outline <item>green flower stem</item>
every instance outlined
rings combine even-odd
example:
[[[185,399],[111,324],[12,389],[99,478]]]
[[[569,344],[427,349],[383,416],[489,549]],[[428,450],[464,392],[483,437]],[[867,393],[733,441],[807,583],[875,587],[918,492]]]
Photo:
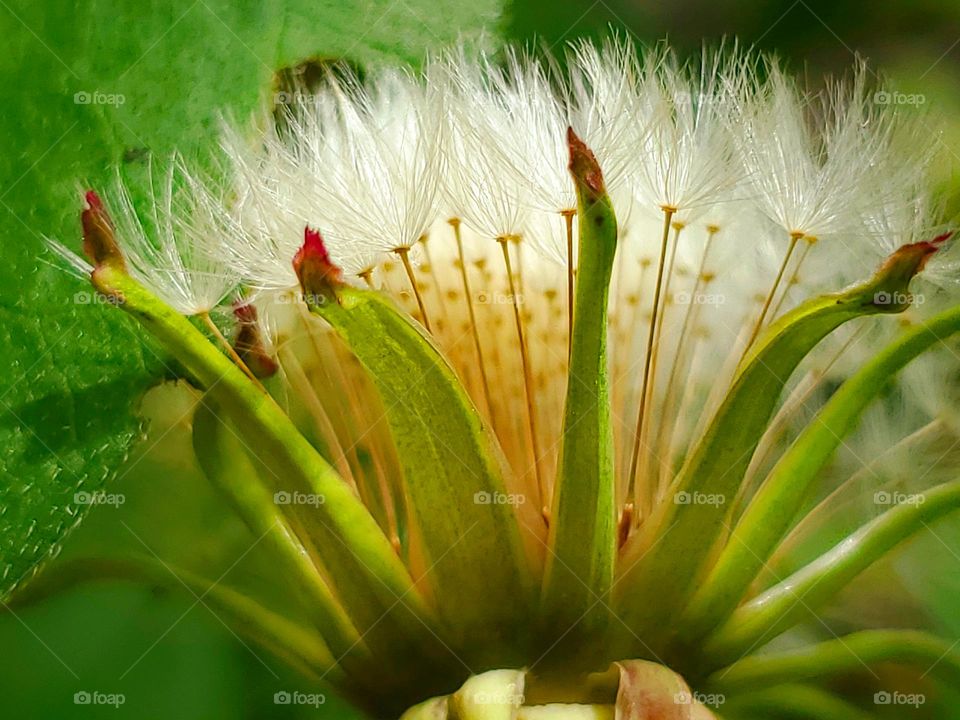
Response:
[[[899,505],[887,511],[855,532],[822,556],[737,609],[719,629],[707,638],[703,645],[703,657],[716,668],[735,660],[763,641],[772,639],[826,602],[861,572],[903,541],[945,515],[960,508],[960,480],[938,486],[920,496],[917,503]]]
[[[326,461],[313,449],[271,397],[261,391],[224,355],[210,343],[196,327],[133,280],[122,268],[106,263],[95,270],[94,283],[99,291],[117,299],[121,307],[135,317],[182,365],[234,423],[251,453],[271,472],[274,490],[304,492],[324,498],[322,503],[288,505],[294,530],[307,536],[331,577],[336,577],[339,597],[362,633],[375,627],[368,641],[381,637],[388,646],[392,638],[410,637],[411,630],[422,636],[430,614],[402,563],[368,511]]]
[[[504,649],[528,623],[534,590],[532,564],[525,547],[517,514],[534,512],[532,499],[510,492],[508,466],[491,431],[464,390],[455,373],[434,344],[387,296],[375,291],[339,285],[335,300],[307,289],[311,310],[330,324],[365,367],[381,396],[403,470],[403,488],[412,523],[410,530],[424,558],[421,582],[444,601],[438,612],[446,620],[459,652],[470,661],[476,649],[490,644],[474,642],[478,634],[504,633]]]
[[[309,554],[291,530],[269,490],[260,480],[256,468],[235,431],[219,414],[214,403],[201,397],[193,420],[193,445],[200,465],[208,479],[227,499],[247,525],[255,538],[268,548],[280,572],[293,583],[300,586],[310,602],[309,611],[326,643],[342,663],[370,656],[356,629],[326,584]]]
[[[723,709],[733,717],[765,718],[780,720],[875,720],[875,716],[866,712],[826,691],[813,687],[797,684],[789,684],[739,697]]]
[[[623,621],[655,651],[672,641],[677,632],[676,613],[686,606],[704,572],[704,565],[726,533],[731,505],[754,452],[776,406],[785,383],[801,360],[827,335],[841,325],[856,318],[881,313],[897,313],[907,309],[908,283],[938,246],[920,242],[897,250],[869,281],[842,292],[811,299],[774,322],[761,333],[741,362],[729,392],[703,436],[686,460],[663,503],[624,548],[622,564],[626,568],[617,587],[617,602]],[[620,654],[630,653],[629,645],[620,647]],[[897,302],[877,302],[895,297]]]
[[[791,682],[796,682],[840,674],[861,672],[865,665],[890,662],[914,665],[938,677],[953,687],[960,687],[960,658],[953,650],[952,643],[924,632],[904,630],[870,630],[856,633],[796,650],[747,657],[716,673],[706,681],[706,686],[712,690],[723,693],[748,692]]]
[[[607,313],[609,290],[617,244],[617,224],[612,204],[604,186],[601,171],[589,149],[570,130],[571,170],[578,194],[579,262],[575,294],[572,338],[560,458],[552,503],[549,543],[543,589],[543,604],[547,625],[564,633],[575,622],[577,627],[567,638],[574,642],[576,636],[592,635],[607,623],[606,600],[613,582],[617,542],[613,437],[607,355]]]
[[[960,307],[951,309],[908,331],[872,359],[840,387],[778,462],[745,511],[717,562],[695,596],[680,623],[685,639],[692,641],[717,626],[728,617],[785,534],[799,511],[820,471],[833,455],[836,449],[855,428],[864,410],[887,386],[889,379],[915,358],[935,344],[960,330]]]

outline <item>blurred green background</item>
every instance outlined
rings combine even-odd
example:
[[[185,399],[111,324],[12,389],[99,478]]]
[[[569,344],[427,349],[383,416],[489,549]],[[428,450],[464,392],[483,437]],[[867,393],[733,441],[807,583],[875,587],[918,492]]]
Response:
[[[0,0],[0,33],[5,45],[0,62],[0,137],[4,137],[0,194],[4,256],[17,255],[18,263],[4,269],[3,284],[16,283],[39,252],[39,236],[72,237],[75,233],[74,185],[78,180],[103,181],[114,164],[134,169],[151,153],[162,155],[176,147],[189,154],[213,141],[219,111],[248,115],[267,98],[272,70],[311,55],[348,58],[360,64],[419,60],[425,49],[479,33],[523,41],[536,38],[553,47],[580,36],[603,36],[613,25],[648,43],[667,37],[684,53],[727,35],[778,53],[811,78],[848,68],[859,52],[890,77],[896,90],[924,95],[925,109],[946,121],[944,136],[929,139],[944,146],[943,180],[953,186],[960,149],[960,4],[953,0],[851,2],[816,0],[683,0],[643,2],[632,0],[518,0],[503,7],[495,0],[363,0],[342,2],[189,0],[82,0]],[[272,659],[238,641],[206,607],[188,595],[114,584],[81,588],[34,607],[0,616],[0,718],[244,718],[351,717],[351,712],[333,698],[318,708],[275,705],[275,691],[312,691]],[[98,507],[69,545],[105,542],[143,550],[142,539],[159,556],[187,565],[202,556],[234,572],[229,552],[206,546],[203,539],[240,532],[223,524],[194,467],[162,467],[134,457],[111,490],[127,497],[123,508]],[[952,637],[960,636],[958,560],[930,541],[911,550],[941,560],[911,574],[911,583],[922,593],[929,589],[930,612]],[[75,692],[123,693],[127,702],[119,708],[76,705]],[[124,105],[109,107],[78,106],[72,95],[83,92],[123,93]],[[158,425],[150,430],[155,455],[178,435]],[[939,533],[955,553],[960,544],[960,528],[952,526]],[[176,542],[182,532],[194,538],[187,548]],[[258,577],[255,562],[237,570]],[[165,534],[172,539],[169,547],[157,543]],[[95,333],[96,324],[76,331]]]

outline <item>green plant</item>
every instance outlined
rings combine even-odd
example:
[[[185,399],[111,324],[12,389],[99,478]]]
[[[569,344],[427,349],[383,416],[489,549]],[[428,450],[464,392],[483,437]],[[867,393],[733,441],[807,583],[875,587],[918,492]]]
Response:
[[[848,323],[910,310],[910,283],[950,237],[920,238],[931,226],[920,181],[926,154],[900,150],[904,126],[868,103],[862,76],[826,103],[823,127],[810,130],[792,84],[772,65],[760,81],[752,57],[718,55],[694,72],[657,53],[642,65],[629,45],[579,46],[566,105],[544,65],[512,55],[505,65],[455,56],[428,68],[425,82],[386,72],[365,86],[346,72],[304,89],[307,108],[276,108],[276,121],[252,148],[235,136],[227,145],[235,173],[217,190],[176,165],[150,213],[140,213],[122,190],[110,213],[97,193],[87,192],[83,214],[84,260],[58,244],[55,249],[154,338],[193,388],[193,449],[206,475],[264,548],[304,617],[294,622],[266,598],[178,571],[244,634],[377,716],[484,717],[563,715],[696,718],[777,703],[812,717],[858,717],[856,707],[797,682],[883,660],[926,662],[952,681],[960,669],[948,643],[917,632],[870,631],[798,650],[754,656],[755,649],[799,622],[902,541],[958,506],[957,483],[946,483],[894,506],[785,578],[757,585],[802,512],[829,460],[891,378],[917,356],[960,330],[960,310],[952,306],[912,325],[862,363],[806,422],[781,397],[793,373],[827,337]],[[766,293],[736,275],[736,260],[722,265],[731,288],[745,289],[732,330],[703,342],[700,311],[717,279],[708,262],[719,236],[755,223],[753,211],[764,214],[788,245],[782,263],[758,263]],[[869,279],[778,312],[821,247],[864,228],[896,247]],[[149,560],[88,558],[59,569],[77,578],[154,575]],[[656,257],[623,241],[652,223],[617,216],[615,194],[654,212]],[[229,342],[210,315],[237,288],[234,339]],[[700,228],[684,303],[672,283],[683,283],[689,237]],[[25,599],[64,582],[54,574],[26,587]],[[562,262],[554,267],[522,253],[529,246]],[[528,219],[521,191],[529,191],[542,214]],[[438,210],[441,176],[450,179],[444,217]],[[640,311],[639,290],[651,290],[648,318]],[[785,422],[797,431],[788,447],[778,436]],[[636,414],[635,431],[624,431],[622,414]],[[315,213],[324,235],[304,221]]]

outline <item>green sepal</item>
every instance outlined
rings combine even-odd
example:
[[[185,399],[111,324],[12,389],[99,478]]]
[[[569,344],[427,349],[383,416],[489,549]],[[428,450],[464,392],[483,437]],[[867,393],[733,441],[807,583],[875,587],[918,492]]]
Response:
[[[579,639],[586,639],[586,645],[607,626],[609,595],[613,582],[617,545],[617,525],[614,465],[614,449],[607,350],[607,324],[609,289],[617,246],[617,221],[594,154],[569,130],[570,166],[578,197],[579,264],[577,274],[568,377],[557,477],[554,485],[542,601],[545,626],[552,632],[565,635],[563,643],[574,651],[558,653],[568,660],[588,665],[596,658],[586,657]]]
[[[701,580],[706,562],[716,551],[729,526],[729,510],[758,443],[769,422],[787,380],[803,358],[829,333],[850,320],[880,313],[898,313],[909,307],[908,283],[938,246],[934,243],[919,243],[902,247],[891,255],[870,280],[841,292],[810,299],[772,323],[747,352],[725,398],[700,441],[694,447],[659,507],[625,547],[621,563],[626,569],[618,582],[616,598],[622,619],[656,653],[677,633],[676,619]],[[687,497],[718,498],[715,502],[678,502],[681,492]]]
[[[924,632],[905,630],[866,630],[793,650],[749,656],[717,672],[706,681],[705,687],[724,693],[731,693],[755,691],[789,682],[796,682],[860,672],[868,666],[884,663],[909,664],[937,677],[949,686],[960,687],[960,660],[953,643]]]
[[[714,667],[719,667],[733,661],[764,640],[771,640],[822,606],[859,574],[902,542],[940,518],[960,508],[960,480],[938,486],[920,495],[914,503],[897,505],[862,527],[819,558],[738,608],[729,619],[702,643],[703,658]]]
[[[777,546],[804,503],[819,473],[845,439],[855,428],[864,411],[884,390],[893,376],[921,353],[960,330],[960,308],[953,308],[909,330],[879,353],[847,380],[820,410],[777,463],[744,512],[719,558],[692,601],[680,624],[682,633],[692,641],[728,617]]]
[[[492,432],[464,390],[453,369],[427,335],[386,296],[378,292],[343,285],[336,288],[336,300],[316,301],[324,296],[306,289],[311,309],[333,327],[369,373],[382,398],[403,473],[403,487],[410,520],[409,531],[426,567],[419,580],[441,603],[437,609],[460,653],[470,659],[478,647],[517,646],[518,633],[526,632],[533,599],[533,568],[522,537],[520,514],[534,511],[534,499],[511,491],[506,462]],[[489,641],[477,646],[473,640],[481,632]],[[503,643],[489,642],[490,635],[502,637]]]
[[[299,493],[319,498],[316,503],[293,503],[285,505],[287,522],[302,541],[313,548],[330,577],[336,577],[337,597],[372,650],[401,647],[430,663],[446,657],[446,651],[436,636],[434,615],[422,599],[404,565],[370,513],[343,480],[298,431],[274,400],[257,386],[185,318],[175,312],[120,269],[105,265],[96,269],[93,278],[96,287],[134,317],[182,364],[192,378],[232,423],[253,458],[270,472],[264,473],[274,492]],[[439,672],[433,680],[441,687],[445,681]]]

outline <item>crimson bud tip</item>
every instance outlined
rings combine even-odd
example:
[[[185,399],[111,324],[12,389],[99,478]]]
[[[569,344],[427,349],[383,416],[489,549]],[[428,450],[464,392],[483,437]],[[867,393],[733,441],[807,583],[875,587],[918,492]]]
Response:
[[[293,258],[293,266],[309,304],[318,304],[331,297],[336,297],[336,290],[344,284],[342,270],[331,259],[320,232],[307,226],[304,230],[304,242]]]
[[[606,192],[602,172],[594,154],[590,149],[569,125],[567,131],[567,140],[570,154],[569,169],[574,179],[578,185],[586,186],[594,196],[600,196]]]
[[[108,265],[123,269],[125,265],[123,255],[116,241],[113,224],[98,194],[92,190],[87,190],[84,195],[85,206],[81,214],[81,221],[83,232],[83,247],[84,253],[93,266],[97,268]]]

